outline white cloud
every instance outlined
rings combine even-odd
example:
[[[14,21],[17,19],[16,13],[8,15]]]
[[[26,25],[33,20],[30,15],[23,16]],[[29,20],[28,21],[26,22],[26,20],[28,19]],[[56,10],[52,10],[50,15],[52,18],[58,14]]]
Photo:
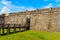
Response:
[[[9,9],[5,6],[4,6],[1,11],[0,14],[1,15],[3,13],[10,13],[10,9]]]
[[[33,7],[29,7],[21,6],[17,6],[12,4],[11,1],[2,0],[2,4],[6,5],[2,8],[2,9],[0,13],[0,14],[5,12],[6,14],[8,10],[8,12],[15,12],[16,12],[28,10],[29,11],[37,9]],[[14,11],[12,11],[12,10],[13,10]]]
[[[36,10],[36,8],[32,7],[28,7],[27,10],[29,11]]]
[[[9,10],[8,8],[4,6],[2,10],[1,9],[1,13],[9,13],[10,12],[10,8]]]
[[[59,2],[60,0],[56,0],[56,2]]]
[[[10,5],[11,2],[10,1],[2,0],[2,3],[5,5]]]
[[[0,14],[5,13],[10,13],[11,10],[7,7],[10,3],[10,1],[2,0],[2,4],[6,5],[1,9]]]
[[[60,4],[54,5],[51,3],[49,3],[49,4],[41,8],[50,8],[53,7],[51,8],[56,7],[60,7]]]
[[[43,0],[45,1],[49,1],[60,2],[60,0]]]
[[[48,8],[53,7],[52,3],[49,3],[49,4],[43,7],[44,8]]]
[[[27,7],[23,6],[19,8],[22,10],[20,11],[27,11],[25,10],[31,11],[37,9],[33,7]]]
[[[60,7],[60,4],[57,6]]]

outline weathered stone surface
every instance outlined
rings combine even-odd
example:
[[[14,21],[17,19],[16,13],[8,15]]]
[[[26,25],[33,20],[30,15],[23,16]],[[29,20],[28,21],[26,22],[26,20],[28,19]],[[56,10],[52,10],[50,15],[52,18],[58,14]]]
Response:
[[[26,25],[26,19],[29,18],[30,18],[30,22],[31,20],[30,24],[30,28],[31,30],[44,31],[60,31],[60,8],[48,8],[44,9],[31,11],[21,12],[15,13],[11,13],[7,16],[5,16],[5,24],[19,24]],[[6,13],[5,15],[7,15]]]

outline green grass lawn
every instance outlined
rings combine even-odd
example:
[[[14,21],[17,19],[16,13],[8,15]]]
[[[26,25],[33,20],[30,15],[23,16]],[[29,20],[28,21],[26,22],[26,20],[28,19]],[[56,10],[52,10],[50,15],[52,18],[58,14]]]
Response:
[[[44,32],[38,31],[40,32],[34,31],[29,30],[29,31],[20,32],[16,33],[3,36],[0,36],[0,40],[60,40],[60,32]]]

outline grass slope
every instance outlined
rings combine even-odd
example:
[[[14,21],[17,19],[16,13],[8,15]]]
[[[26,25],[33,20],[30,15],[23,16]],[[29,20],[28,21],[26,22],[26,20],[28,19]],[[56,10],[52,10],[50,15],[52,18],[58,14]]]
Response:
[[[0,40],[60,40],[60,33],[58,32],[41,32],[31,31],[32,30],[28,31],[20,32],[13,34],[2,36],[0,36]]]

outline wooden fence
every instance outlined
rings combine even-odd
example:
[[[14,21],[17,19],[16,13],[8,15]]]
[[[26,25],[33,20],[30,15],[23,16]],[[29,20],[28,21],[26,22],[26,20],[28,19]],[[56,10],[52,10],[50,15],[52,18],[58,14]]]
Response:
[[[5,34],[4,32],[5,30],[4,29],[7,29],[7,34],[10,34],[10,29],[13,29],[14,31],[13,32],[16,33],[16,30],[18,27],[19,31],[21,31],[22,27],[24,30],[29,30],[30,29],[30,25],[21,25],[21,24],[0,24],[0,35],[4,35]],[[2,31],[1,30],[2,30]],[[2,33],[1,33],[2,32]]]

